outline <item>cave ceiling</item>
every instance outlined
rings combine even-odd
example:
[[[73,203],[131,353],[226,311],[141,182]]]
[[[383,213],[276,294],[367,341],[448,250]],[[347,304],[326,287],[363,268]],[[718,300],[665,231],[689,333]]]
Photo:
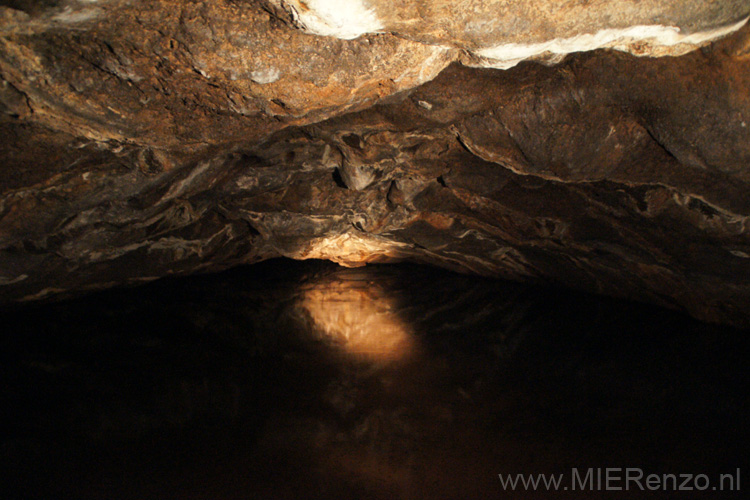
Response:
[[[482,275],[558,285],[680,309],[703,320],[750,327],[750,1],[669,1],[351,0],[219,0],[213,1],[3,0],[0,11],[0,303],[54,298],[106,287],[136,284],[169,275],[216,271],[275,257],[328,259],[349,266],[409,260]]]

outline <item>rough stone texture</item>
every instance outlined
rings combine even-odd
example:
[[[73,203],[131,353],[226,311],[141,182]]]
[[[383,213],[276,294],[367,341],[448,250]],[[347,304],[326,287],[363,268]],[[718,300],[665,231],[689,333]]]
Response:
[[[271,7],[291,24],[311,33],[348,39],[372,32],[388,32],[404,38],[438,46],[459,48],[466,51],[462,61],[468,64],[506,69],[528,58],[558,61],[563,54],[606,47],[627,51],[637,55],[681,55],[708,41],[734,31],[747,20],[750,10],[747,0],[722,1],[660,0],[623,1],[619,0],[593,0],[575,1],[545,0],[538,1],[490,0],[346,0],[265,0]]]
[[[506,71],[463,67],[456,61],[478,62],[449,22],[442,36],[455,37],[449,48],[408,32],[369,34],[350,40],[304,33],[287,10],[241,1],[201,3],[170,1],[135,3],[114,1],[15,3],[0,9],[0,134],[0,297],[4,302],[57,296],[66,293],[150,280],[164,275],[216,270],[277,256],[330,259],[346,265],[409,259],[480,274],[546,282],[679,308],[705,320],[750,326],[750,49],[750,27],[680,57],[648,58],[610,50],[573,54],[551,68],[528,61]],[[735,23],[750,10],[748,2],[687,2],[652,12],[658,4],[647,1],[631,23],[676,25],[693,34]],[[558,20],[571,5],[543,23],[550,36],[571,38],[587,25]],[[591,17],[605,21],[613,2],[593,2]],[[424,13],[425,34],[439,13]],[[625,19],[593,26],[623,29]],[[546,39],[531,29],[527,43]]]
[[[288,28],[254,3],[232,2],[110,2],[72,4],[55,14],[51,11],[35,19],[18,10],[2,9],[2,76],[12,112],[23,117],[31,113],[33,122],[96,141],[133,142],[162,149],[197,150],[209,145],[256,141],[285,126],[319,120],[342,112],[364,108],[384,96],[416,86],[432,78],[451,61],[450,51],[393,37],[373,36],[350,42],[310,35]]]

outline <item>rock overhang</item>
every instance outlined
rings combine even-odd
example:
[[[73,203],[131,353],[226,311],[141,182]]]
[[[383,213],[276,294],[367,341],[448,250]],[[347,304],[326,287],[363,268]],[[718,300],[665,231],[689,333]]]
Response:
[[[747,326],[750,300],[748,215],[750,84],[747,17],[750,2],[597,2],[578,3],[482,1],[343,2],[323,1],[211,2],[164,1],[141,4],[111,0],[95,2],[57,2],[24,9],[2,8],[0,66],[4,165],[0,182],[0,292],[5,301],[28,300],[153,279],[166,275],[210,271],[277,256],[330,259],[348,265],[408,259],[479,274],[547,282],[679,308],[703,319]]]

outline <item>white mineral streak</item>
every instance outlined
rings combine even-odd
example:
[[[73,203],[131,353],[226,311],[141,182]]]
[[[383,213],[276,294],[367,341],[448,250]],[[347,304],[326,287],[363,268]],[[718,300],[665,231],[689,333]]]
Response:
[[[331,36],[342,39],[353,39],[367,33],[381,32],[384,28],[373,9],[368,6],[366,0],[290,0],[283,3],[290,7],[296,21],[307,31],[314,34],[325,36]]]
[[[453,61],[455,52],[445,47],[435,46],[431,48],[431,54],[425,58],[419,66],[410,67],[400,75],[392,80],[398,83],[402,81],[414,81],[418,85],[434,79],[445,67]]]
[[[734,24],[688,34],[682,32],[679,27],[660,25],[638,25],[625,28],[603,29],[596,32],[534,43],[505,43],[470,51],[480,59],[479,65],[500,69],[508,69],[527,59],[544,56],[548,63],[557,63],[567,54],[605,48],[610,48],[647,56],[681,55],[740,29],[749,20],[746,18]],[[274,0],[275,4],[284,6],[301,28],[309,33],[343,39],[353,39],[367,33],[378,33],[387,30],[383,22],[366,0]],[[436,64],[436,59],[452,59],[446,55],[453,54],[447,46],[436,45],[436,50],[419,69],[419,82],[430,81],[444,66]]]
[[[603,48],[611,48],[626,51],[634,44],[644,41],[653,46],[672,47],[680,45],[685,47],[680,53],[685,53],[703,44],[727,35],[741,28],[749,20],[746,18],[736,23],[711,30],[687,34],[683,34],[678,27],[657,25],[642,25],[619,29],[605,29],[592,34],[584,34],[566,38],[560,38],[538,43],[528,44],[508,43],[474,51],[475,55],[485,58],[486,66],[501,69],[513,67],[522,61],[545,53],[562,55],[570,53],[587,51]]]
[[[67,7],[53,17],[52,20],[59,23],[72,24],[82,23],[100,17],[103,12],[101,9],[95,8],[86,8],[78,10],[72,9],[71,7]]]

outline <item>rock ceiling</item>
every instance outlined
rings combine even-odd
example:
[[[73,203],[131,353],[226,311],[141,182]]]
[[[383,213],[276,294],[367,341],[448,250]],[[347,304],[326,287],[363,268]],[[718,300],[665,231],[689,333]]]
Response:
[[[381,0],[219,0],[215,1],[7,0],[0,3],[0,294],[2,302],[58,297],[74,292],[142,282],[171,274],[213,271],[278,256],[331,259],[347,266],[407,259],[478,274],[549,283],[678,308],[704,320],[750,327],[750,26],[750,1],[650,0],[639,1]]]

